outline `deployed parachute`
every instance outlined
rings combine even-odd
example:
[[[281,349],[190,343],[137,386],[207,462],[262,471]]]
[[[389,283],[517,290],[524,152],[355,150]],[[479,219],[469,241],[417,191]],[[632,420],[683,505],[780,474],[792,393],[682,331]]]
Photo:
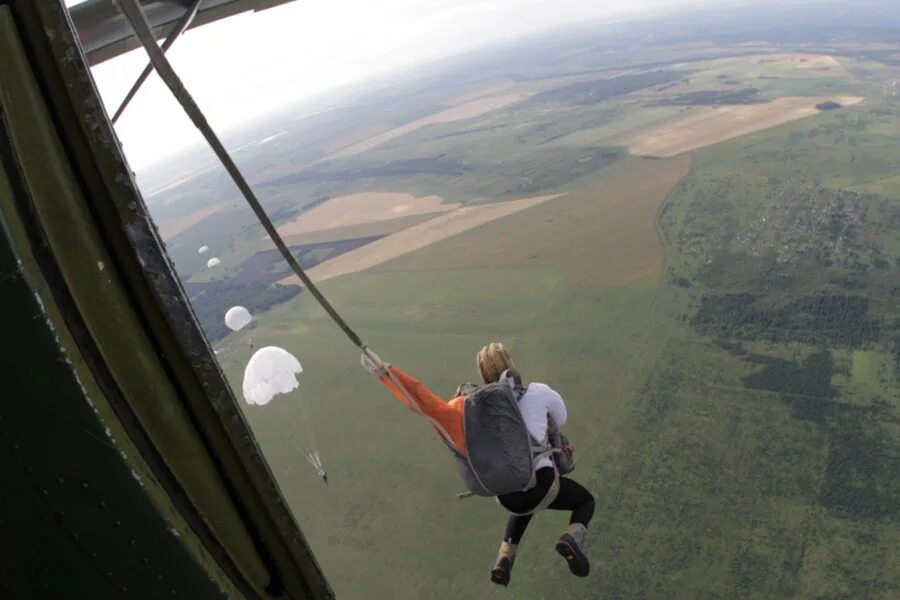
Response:
[[[287,393],[297,388],[300,384],[295,376],[303,371],[301,364],[295,356],[280,347],[270,346],[260,349],[252,356],[245,369],[243,384],[243,394],[246,402],[251,405],[264,405],[269,403],[275,395]]]
[[[224,318],[226,326],[233,331],[237,331],[248,325],[252,320],[252,316],[246,308],[242,306],[234,306],[227,311]]]
[[[300,386],[296,376],[304,371],[297,357],[279,347],[269,346],[260,349],[252,356],[245,369],[243,384],[243,394],[246,402],[251,405],[267,405],[275,395],[289,393]],[[305,408],[305,401],[300,401],[300,413],[305,426],[309,445],[305,451],[295,447],[300,452],[304,453],[309,462],[326,485],[328,484],[328,475],[320,457],[317,444]],[[294,445],[296,438],[292,435],[289,442]]]
[[[218,258],[214,257],[207,261],[207,266],[208,268],[212,268],[219,265],[221,262]]]
[[[209,251],[209,247],[205,245],[203,245],[198,249],[198,253],[200,254],[204,254],[208,252]]]

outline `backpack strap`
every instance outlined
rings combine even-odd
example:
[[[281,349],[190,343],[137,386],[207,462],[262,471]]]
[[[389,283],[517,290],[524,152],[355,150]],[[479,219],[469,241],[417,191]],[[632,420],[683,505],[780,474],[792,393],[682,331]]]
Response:
[[[527,391],[527,385],[524,384],[521,374],[514,369],[508,369],[501,374],[500,381],[505,381],[513,391],[518,403]],[[549,428],[548,426],[547,440],[543,444],[539,443],[534,437],[529,434],[531,441],[531,447],[533,462],[535,466],[540,459],[546,457],[552,459],[554,451],[553,447],[550,441]]]
[[[527,390],[527,385],[523,384],[523,379],[520,373],[513,369],[508,369],[502,373],[499,381],[506,382],[515,394],[518,402]]]

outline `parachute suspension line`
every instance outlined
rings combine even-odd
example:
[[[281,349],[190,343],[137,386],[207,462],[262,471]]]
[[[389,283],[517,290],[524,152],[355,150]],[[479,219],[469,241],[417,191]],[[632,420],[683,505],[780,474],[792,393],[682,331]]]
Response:
[[[318,450],[318,445],[315,436],[314,432],[310,424],[310,420],[306,408],[306,402],[305,398],[301,396],[300,400],[301,410],[301,414],[306,430],[307,435],[308,435],[314,450]]]
[[[362,350],[366,348],[358,334],[350,327],[317,288],[299,264],[279,234],[241,172],[207,121],[203,113],[185,88],[182,82],[157,44],[140,6],[136,0],[115,0],[124,14],[147,53],[151,64],[182,107],[185,112],[204,137],[223,165],[279,251],[294,272],[322,307],[342,330],[352,343]]]
[[[203,0],[194,0],[193,4],[184,14],[172,29],[161,47],[163,54],[167,51],[181,35],[193,21],[197,14],[200,5]],[[111,119],[112,123],[115,124],[154,68],[152,63],[148,63],[129,91]]]
[[[312,448],[312,452],[308,454],[308,458],[314,455],[319,464],[313,463],[317,468],[321,470],[321,462],[319,459],[319,448],[306,408],[306,399],[301,395],[300,400],[301,421],[303,421],[306,432]]]

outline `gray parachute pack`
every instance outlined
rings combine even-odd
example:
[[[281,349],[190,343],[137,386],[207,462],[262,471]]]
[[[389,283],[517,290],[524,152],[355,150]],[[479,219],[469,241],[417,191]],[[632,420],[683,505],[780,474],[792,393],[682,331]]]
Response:
[[[546,442],[539,444],[529,433],[518,405],[519,401],[526,390],[519,375],[514,371],[506,371],[498,382],[478,387],[461,388],[467,392],[464,404],[463,424],[468,456],[463,455],[451,447],[460,475],[470,493],[459,495],[497,496],[529,489],[535,484],[535,464],[542,457],[554,457],[557,452],[551,444],[549,436]]]

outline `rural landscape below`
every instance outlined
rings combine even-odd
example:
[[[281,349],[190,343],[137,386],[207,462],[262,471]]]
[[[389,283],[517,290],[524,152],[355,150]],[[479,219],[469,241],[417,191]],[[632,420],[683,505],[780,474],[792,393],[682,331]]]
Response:
[[[266,406],[241,406],[292,510],[339,598],[394,599],[505,597],[591,599],[733,598],[888,599],[900,597],[900,13],[890,0],[868,0],[811,14],[804,2],[726,10],[700,9],[617,24],[594,24],[479,51],[336,95],[328,109],[307,117],[285,112],[232,136],[227,145],[293,252],[331,301],[379,354],[448,398],[459,383],[476,379],[474,353],[489,341],[504,341],[527,380],[548,382],[565,397],[578,464],[572,476],[592,491],[598,504],[588,540],[591,577],[573,579],[552,549],[568,515],[548,510],[535,519],[507,590],[492,587],[488,577],[506,515],[491,499],[456,500],[461,485],[450,455],[428,426],[359,367],[359,355],[288,268],[221,166],[183,159],[140,173],[137,179],[197,315],[237,396],[252,349],[275,344],[298,356],[304,367],[298,392]],[[310,442],[301,411],[305,410],[331,478],[326,489],[305,459]],[[233,305],[246,306],[255,320],[236,334],[224,326],[223,315]]]

